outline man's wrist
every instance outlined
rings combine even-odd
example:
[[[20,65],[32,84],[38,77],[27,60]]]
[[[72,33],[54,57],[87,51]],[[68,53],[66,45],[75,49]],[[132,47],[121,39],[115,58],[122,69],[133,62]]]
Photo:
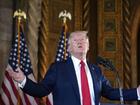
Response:
[[[139,89],[137,87],[137,92],[138,100],[140,100],[140,96]]]
[[[18,85],[20,88],[24,88],[25,84],[26,84],[27,78],[26,77],[22,80],[24,81],[19,82]]]

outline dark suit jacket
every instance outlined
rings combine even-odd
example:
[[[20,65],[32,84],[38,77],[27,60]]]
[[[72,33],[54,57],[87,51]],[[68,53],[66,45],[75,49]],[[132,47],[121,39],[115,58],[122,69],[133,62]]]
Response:
[[[81,105],[80,102],[80,97],[78,87],[78,85],[74,68],[71,58],[70,57],[67,61],[63,62],[57,62],[51,65],[45,77],[41,83],[37,84],[33,82],[27,78],[27,81],[24,88],[23,87],[23,91],[33,96],[37,97],[41,97],[47,95],[51,92],[52,92],[54,105]],[[100,100],[101,96],[103,96],[109,99],[114,100],[119,100],[119,90],[111,87],[108,80],[103,76],[100,69],[96,66],[88,63],[89,68],[92,76],[93,82],[93,86],[95,94],[95,104],[98,105]],[[123,89],[123,92],[124,100],[137,100],[137,94],[136,89]]]

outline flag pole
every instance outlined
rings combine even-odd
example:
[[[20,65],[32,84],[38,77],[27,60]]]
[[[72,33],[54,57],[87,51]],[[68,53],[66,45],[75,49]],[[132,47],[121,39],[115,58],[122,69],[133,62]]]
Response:
[[[24,11],[22,11],[19,9],[20,10],[16,10],[14,13],[14,16],[12,17],[16,18],[16,16],[18,21],[17,26],[17,30],[18,34],[17,32],[18,36],[18,51],[17,49],[18,57],[18,67],[20,67],[20,36],[21,32],[20,28],[21,24],[21,19],[26,19],[26,15]],[[17,94],[18,100],[17,101],[17,105],[20,105],[20,96],[21,95]]]
[[[16,16],[18,20],[18,24],[17,22],[18,26],[17,28],[18,36],[18,66],[20,66],[20,29],[21,21],[22,17],[24,19],[26,19],[26,15],[24,11],[21,11],[20,9],[14,12],[14,16],[12,17],[16,18]]]
[[[66,49],[67,45],[66,40],[68,28],[66,21],[67,23],[67,17],[70,21],[71,19],[71,14],[65,10],[63,12],[62,10],[59,14],[59,18],[62,18],[63,19],[64,33],[64,60],[66,60],[67,54],[66,56],[67,51],[67,47]]]
[[[67,28],[66,18],[63,18],[64,31],[64,60],[66,60],[66,51],[67,49],[66,46],[67,48],[66,43],[66,38],[68,27]]]

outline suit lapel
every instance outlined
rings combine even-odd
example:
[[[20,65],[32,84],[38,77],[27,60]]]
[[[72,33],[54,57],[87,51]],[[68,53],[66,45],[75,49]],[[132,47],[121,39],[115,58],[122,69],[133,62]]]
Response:
[[[70,57],[67,61],[67,66],[66,64],[68,71],[68,76],[69,80],[71,83],[75,93],[80,103],[80,96],[79,91],[78,84],[75,71],[73,63]]]
[[[96,73],[94,69],[95,69],[92,65],[88,63],[89,68],[93,82],[94,93],[95,97],[95,105],[97,105],[98,101],[97,100],[99,99],[97,98],[99,93],[98,94],[99,90],[99,83]]]

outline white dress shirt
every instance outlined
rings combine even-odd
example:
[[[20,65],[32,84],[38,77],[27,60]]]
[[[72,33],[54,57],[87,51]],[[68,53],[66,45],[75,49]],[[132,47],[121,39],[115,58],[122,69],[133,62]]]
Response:
[[[81,60],[78,59],[73,56],[71,57],[74,65],[76,76],[78,83],[79,90],[80,96],[81,105],[83,105],[82,100],[82,93],[81,90],[82,92],[81,87],[81,80],[80,69],[80,65],[81,67],[80,62]],[[86,59],[83,60],[83,61],[85,64],[85,68],[87,76],[89,86],[91,101],[92,105],[95,105],[95,97],[94,92],[93,83],[90,71],[87,64]]]

